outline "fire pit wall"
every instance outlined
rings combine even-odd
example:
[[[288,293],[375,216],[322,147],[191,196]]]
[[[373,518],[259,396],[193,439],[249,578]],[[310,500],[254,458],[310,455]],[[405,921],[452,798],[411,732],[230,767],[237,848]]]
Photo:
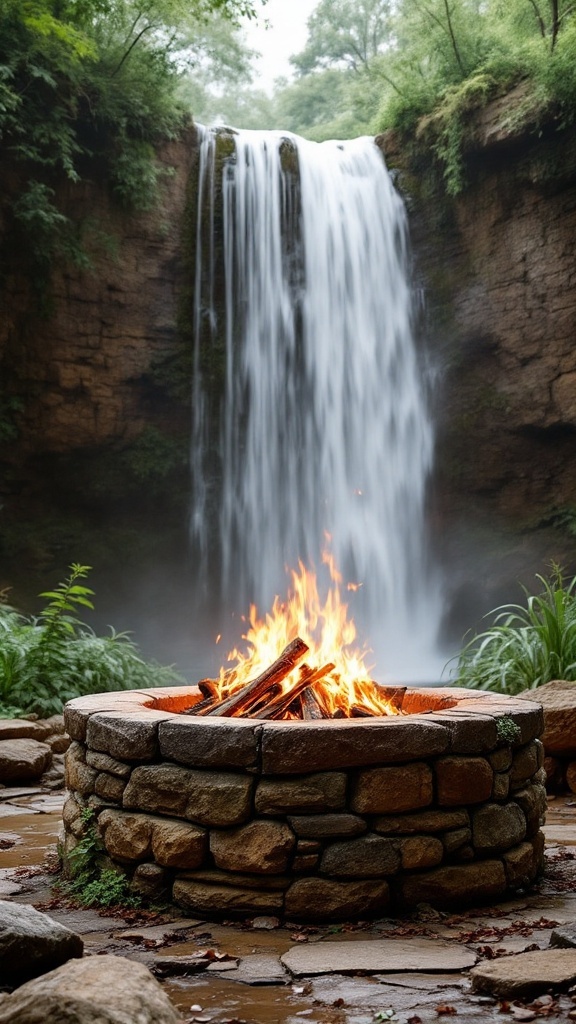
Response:
[[[436,906],[475,904],[530,885],[543,862],[545,802],[541,707],[537,703],[463,689],[389,689],[386,694],[405,714],[381,718],[314,722],[267,722],[254,720],[202,718],[181,714],[201,697],[196,689],[167,689],[99,695],[72,700],[65,709],[67,730],[74,741],[67,754],[67,782],[70,792],[64,811],[66,858],[86,829],[85,808],[91,808],[110,861],[128,874],[135,892],[167,896],[193,914],[271,914],[302,921],[377,915],[427,901]]]

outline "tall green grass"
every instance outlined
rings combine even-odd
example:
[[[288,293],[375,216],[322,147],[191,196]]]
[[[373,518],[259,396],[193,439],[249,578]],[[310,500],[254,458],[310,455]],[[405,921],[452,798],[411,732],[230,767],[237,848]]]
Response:
[[[576,681],[576,577],[566,582],[560,567],[554,566],[549,578],[540,575],[536,577],[541,587],[540,593],[531,594],[524,587],[525,605],[509,604],[497,608],[486,617],[493,619],[493,624],[486,630],[472,637],[462,650],[457,660],[457,667],[451,672],[457,685],[490,690],[512,695],[526,689],[533,689],[553,679]]]
[[[70,566],[69,576],[54,589],[40,594],[48,601],[38,617],[25,617],[6,604],[0,604],[0,715],[12,717],[30,713],[49,715],[60,712],[64,703],[74,697],[91,693],[181,683],[185,681],[170,667],[163,667],[144,659],[128,634],[112,631],[106,636],[99,636],[78,617],[81,608],[92,608],[93,591],[81,582],[87,577],[90,567],[75,563]]]

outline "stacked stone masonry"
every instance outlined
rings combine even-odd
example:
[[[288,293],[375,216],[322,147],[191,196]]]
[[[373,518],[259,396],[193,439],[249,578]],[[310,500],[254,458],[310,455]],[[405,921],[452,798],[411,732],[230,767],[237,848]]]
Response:
[[[134,890],[146,895],[163,895],[191,913],[234,914],[271,913],[295,920],[339,919],[395,912],[424,901],[440,907],[475,903],[529,886],[542,868],[545,806],[541,706],[534,702],[457,689],[396,689],[389,693],[402,714],[375,719],[299,722],[195,718],[181,713],[200,699],[196,689],[165,689],[91,696],[70,701],[65,712],[68,731],[73,740],[67,755],[68,798],[64,811],[66,859],[87,827],[85,808],[91,808],[110,861],[129,875]]]

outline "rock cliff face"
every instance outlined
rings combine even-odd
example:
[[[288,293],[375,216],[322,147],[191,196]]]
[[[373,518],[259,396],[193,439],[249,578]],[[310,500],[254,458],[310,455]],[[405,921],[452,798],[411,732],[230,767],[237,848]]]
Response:
[[[437,470],[431,513],[448,562],[462,563],[461,553],[454,552],[464,522],[468,548],[472,521],[481,532],[488,520],[513,525],[515,551],[506,571],[513,579],[521,568],[540,569],[553,556],[571,565],[576,507],[576,129],[551,127],[542,135],[511,130],[508,101],[500,101],[479,114],[475,144],[466,154],[468,186],[460,197],[448,200],[440,187],[425,187],[392,137],[380,140],[389,165],[396,166],[409,206],[416,271],[427,297],[426,332],[436,373],[433,399],[439,428]],[[196,143],[194,134],[161,154],[172,175],[166,179],[161,209],[139,216],[118,214],[98,184],[66,188],[65,201],[86,228],[93,265],[91,272],[54,267],[50,312],[41,313],[18,252],[11,256],[1,295],[4,315],[0,320],[0,440],[2,436],[2,390],[20,403],[13,415],[19,436],[2,445],[0,459],[7,471],[0,486],[15,515],[14,495],[23,492],[38,472],[39,456],[46,467],[77,452],[86,468],[92,458],[124,451],[152,426],[178,439],[185,463],[189,418],[187,393],[190,353],[178,325],[190,279],[181,242],[188,193],[193,189]],[[483,602],[485,611],[499,595],[497,582]],[[530,555],[522,531],[530,531]]]
[[[113,206],[104,188],[97,183],[66,186],[60,197],[65,211],[73,212],[75,222],[81,225],[92,266],[89,270],[57,266],[53,267],[47,309],[35,290],[19,253],[14,253],[1,297],[5,313],[0,322],[0,364],[4,366],[3,385],[17,399],[18,457],[131,442],[152,422],[172,423],[180,412],[166,394],[166,369],[180,352],[177,330],[178,300],[183,280],[181,232],[185,212],[188,177],[196,155],[194,132],[179,143],[167,146],[160,156],[166,170],[160,207],[142,215],[124,214]]]
[[[433,357],[442,371],[436,402],[440,429],[438,455],[442,504],[456,510],[476,499],[493,512],[526,526],[554,520],[576,504],[576,129],[557,131],[553,125],[544,135],[514,134],[507,126],[510,111],[502,100],[481,113],[474,147],[466,156],[468,186],[462,195],[452,200],[431,193],[409,198],[416,263],[426,291]],[[402,167],[402,154],[394,149],[394,140],[381,139],[388,160]],[[415,183],[401,174],[400,180],[409,193]]]

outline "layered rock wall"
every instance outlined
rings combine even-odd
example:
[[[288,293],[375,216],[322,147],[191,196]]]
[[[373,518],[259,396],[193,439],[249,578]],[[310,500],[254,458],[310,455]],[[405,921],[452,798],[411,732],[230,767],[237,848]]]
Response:
[[[469,509],[476,502],[518,524],[536,526],[576,503],[576,129],[572,127],[534,132],[515,130],[511,98],[496,102],[477,115],[475,142],[465,155],[466,188],[460,196],[450,200],[438,184],[425,190],[422,179],[407,174],[410,162],[393,138],[380,140],[390,163],[401,168],[400,182],[410,205],[415,260],[428,305],[427,332],[431,340],[432,358],[441,375],[436,378],[434,399],[439,427],[438,460],[440,497],[445,510]]]
[[[179,352],[177,324],[183,279],[182,226],[186,209],[187,185],[196,156],[196,136],[192,130],[180,142],[167,145],[160,157],[164,172],[159,206],[141,214],[123,212],[111,199],[104,182],[90,181],[62,186],[59,201],[61,207],[76,223],[91,266],[82,270],[61,259],[53,266],[47,290],[38,290],[24,253],[11,252],[1,295],[3,315],[0,319],[0,363],[3,367],[2,387],[18,400],[17,438],[11,447],[19,459],[45,452],[63,452],[129,442],[153,421],[172,423],[179,412],[165,393],[162,370]],[[11,176],[6,169],[7,188],[11,188]]]

